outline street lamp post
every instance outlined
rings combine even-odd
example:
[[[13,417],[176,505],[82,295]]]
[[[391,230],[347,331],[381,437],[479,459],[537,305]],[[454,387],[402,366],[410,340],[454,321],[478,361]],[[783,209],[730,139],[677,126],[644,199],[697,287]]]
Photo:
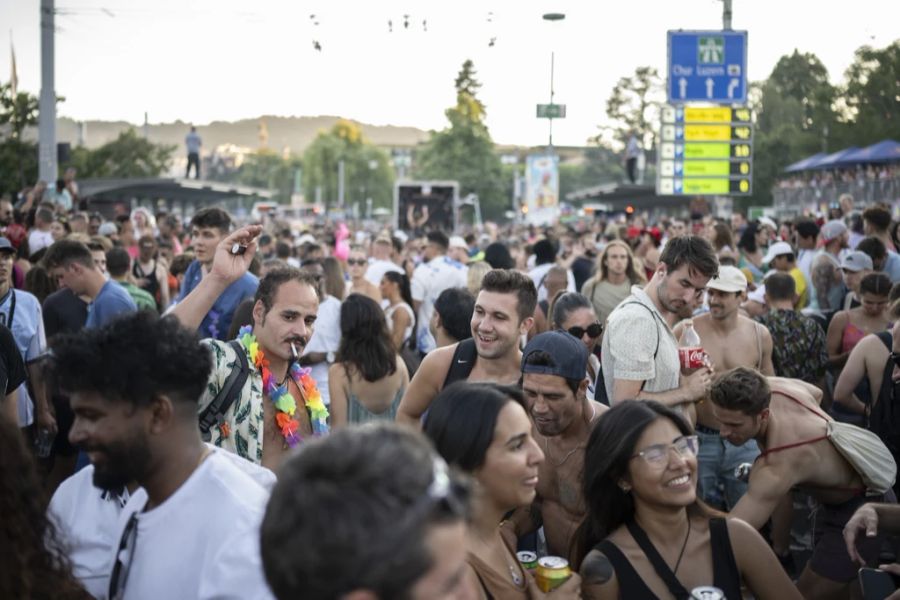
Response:
[[[555,93],[554,88],[554,78],[555,56],[555,52],[551,50],[550,86],[550,105],[553,106]],[[542,18],[546,21],[554,22],[558,22],[565,19],[565,13],[545,13]],[[552,111],[549,118],[549,130],[548,151],[549,155],[553,156],[553,132],[552,128],[553,120]]]

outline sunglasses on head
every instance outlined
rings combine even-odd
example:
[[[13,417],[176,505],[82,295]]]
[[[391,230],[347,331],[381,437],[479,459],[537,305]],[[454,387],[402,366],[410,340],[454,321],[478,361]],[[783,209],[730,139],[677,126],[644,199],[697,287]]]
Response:
[[[572,327],[567,330],[571,335],[577,338],[582,338],[585,333],[591,338],[595,338],[599,337],[603,330],[603,326],[598,322],[589,325],[586,329],[578,326]]]

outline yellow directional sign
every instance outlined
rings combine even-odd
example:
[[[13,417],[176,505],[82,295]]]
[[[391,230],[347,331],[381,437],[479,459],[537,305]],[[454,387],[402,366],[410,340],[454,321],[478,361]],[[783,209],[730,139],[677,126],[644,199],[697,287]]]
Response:
[[[732,109],[723,107],[714,107],[710,108],[704,107],[686,107],[684,110],[684,123],[732,123]]]

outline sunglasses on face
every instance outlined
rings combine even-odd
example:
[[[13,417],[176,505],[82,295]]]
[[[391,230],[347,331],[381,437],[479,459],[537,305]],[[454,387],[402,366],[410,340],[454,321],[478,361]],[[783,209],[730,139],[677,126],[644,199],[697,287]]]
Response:
[[[603,330],[603,325],[598,322],[589,325],[586,329],[578,326],[572,327],[567,330],[571,335],[577,338],[582,338],[585,333],[591,338],[595,338],[599,337]]]
[[[368,262],[364,259],[348,259],[346,263],[350,266],[362,266],[366,264]]]

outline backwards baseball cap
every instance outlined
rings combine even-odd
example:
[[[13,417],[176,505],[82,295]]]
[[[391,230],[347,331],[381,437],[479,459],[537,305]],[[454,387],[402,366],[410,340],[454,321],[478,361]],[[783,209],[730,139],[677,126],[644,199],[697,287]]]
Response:
[[[823,241],[827,243],[839,237],[848,231],[846,225],[840,220],[830,220],[821,229],[821,236]]]
[[[846,255],[841,262],[840,266],[842,270],[846,270],[854,272],[858,272],[864,270],[874,270],[873,262],[870,256],[861,251],[853,251]]]
[[[762,264],[768,264],[778,256],[790,254],[794,254],[794,250],[790,244],[781,240],[771,245],[762,260]]]
[[[561,377],[572,380],[581,380],[585,378],[588,355],[587,349],[582,342],[567,332],[555,330],[539,334],[530,340],[523,351],[521,369],[523,373],[547,374]],[[537,365],[527,364],[528,357],[536,352],[544,352],[549,355],[554,365]]]
[[[727,292],[745,292],[748,286],[747,279],[743,272],[735,266],[720,266],[718,272],[717,276],[709,280],[707,287],[718,291]]]
[[[0,237],[0,252],[5,252],[16,253],[16,248],[12,244],[8,238],[4,237]]]

